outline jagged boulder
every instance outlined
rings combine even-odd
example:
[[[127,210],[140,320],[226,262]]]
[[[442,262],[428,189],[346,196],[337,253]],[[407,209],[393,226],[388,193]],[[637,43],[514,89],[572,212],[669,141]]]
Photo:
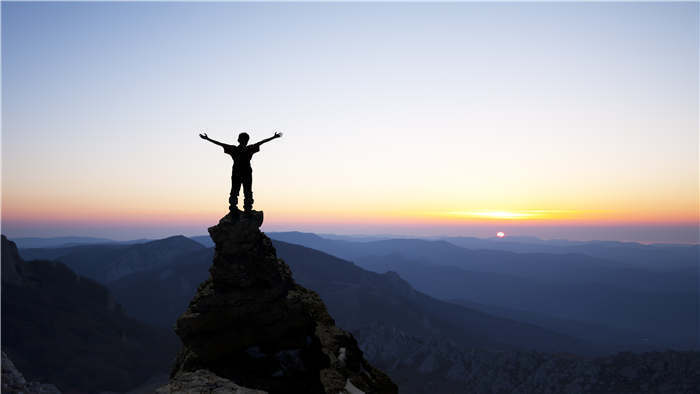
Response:
[[[269,238],[259,230],[263,219],[262,212],[253,212],[246,214],[225,216],[217,225],[210,228],[209,232],[216,246],[214,260],[210,270],[211,277],[200,285],[187,310],[177,321],[176,332],[184,343],[172,373],[171,379],[181,379],[183,374],[206,370],[244,387],[272,392],[336,393],[342,392],[397,393],[397,387],[384,373],[371,366],[365,359],[352,335],[337,327],[317,294],[295,283],[288,265],[276,257],[276,252]]]

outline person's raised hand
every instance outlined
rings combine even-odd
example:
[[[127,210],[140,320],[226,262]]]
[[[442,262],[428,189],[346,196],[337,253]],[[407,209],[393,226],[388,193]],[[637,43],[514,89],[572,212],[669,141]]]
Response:
[[[273,138],[279,138],[283,136],[283,133],[281,132],[275,132],[273,136]]]
[[[208,137],[206,133],[202,133],[198,135],[200,136],[200,138],[204,139],[208,139]]]

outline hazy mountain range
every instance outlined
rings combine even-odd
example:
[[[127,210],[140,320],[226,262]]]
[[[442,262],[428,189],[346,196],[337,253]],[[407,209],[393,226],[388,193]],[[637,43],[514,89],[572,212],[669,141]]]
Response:
[[[445,240],[395,239],[372,241],[353,241],[325,238],[309,233],[268,233],[271,238],[316,249],[351,261],[363,268],[379,273],[393,271],[418,291],[430,296],[499,317],[524,322],[600,345],[609,350],[674,349],[691,349],[697,346],[698,277],[697,246],[650,246],[633,243],[548,241],[525,238],[519,242],[465,238],[455,238],[488,245],[514,245],[551,248],[561,253],[519,253],[501,250],[477,250],[465,249]],[[180,277],[179,287],[185,300],[207,273],[187,265],[208,265],[212,255],[205,247],[213,245],[208,236],[192,237],[199,245],[182,236],[132,245],[87,245],[58,248],[21,249],[25,259],[56,259],[65,263],[77,272],[105,283],[115,282],[111,287],[124,298],[135,298],[134,305],[139,305],[138,297],[128,295],[131,280],[138,280],[138,276],[125,281],[117,280],[134,273],[162,266],[168,268],[157,275]],[[638,262],[639,253],[650,251],[643,263]],[[301,277],[301,283],[315,289],[324,283],[308,284]],[[561,248],[576,248],[579,253],[563,253]],[[150,318],[154,324],[164,312],[158,312]],[[146,283],[152,283],[151,273],[140,279]],[[102,261],[97,272],[93,261]],[[296,260],[290,257],[290,265],[294,268]],[[160,322],[169,321],[164,315]]]
[[[468,301],[469,305],[488,313],[498,310],[525,312],[560,320],[583,322],[587,325],[600,326],[600,330],[576,329],[565,333],[570,334],[583,331],[587,340],[610,338],[611,330],[618,333],[611,337],[624,340],[617,349],[669,348],[693,349],[698,347],[698,245],[654,247],[633,243],[599,242],[581,243],[554,242],[576,248],[578,253],[518,253],[501,250],[478,250],[466,249],[443,240],[401,239],[360,242],[326,239],[310,233],[270,233],[271,238],[303,245],[350,260],[362,267],[377,272],[394,271],[418,290],[440,299]],[[639,261],[640,250],[652,250],[643,261]],[[502,312],[498,316],[515,318],[514,314]],[[544,323],[533,316],[524,321]],[[562,326],[556,323],[544,326],[551,329]],[[532,245],[543,245],[539,240]]]
[[[48,238],[32,237],[13,238],[13,242],[20,248],[48,248],[65,247],[81,245],[98,244],[133,244],[149,242],[149,239],[139,239],[124,241],[117,241],[107,238],[85,237],[67,236],[65,237],[52,237]]]
[[[533,350],[591,355],[627,350],[695,349],[697,345],[697,246],[651,246],[629,243],[582,243],[533,241],[519,248],[532,248],[534,253],[492,249],[473,250],[457,246],[458,240],[395,239],[364,240],[328,239],[311,233],[269,233],[279,256],[288,263],[297,282],[318,292],[339,326],[354,332],[366,352],[378,346],[374,332],[396,332],[411,340],[387,342],[368,359],[387,369],[393,379],[403,382],[402,391],[427,392],[433,383],[445,393],[465,383],[464,376],[453,377],[473,357],[467,348],[506,351]],[[208,236],[188,238],[179,236],[141,243],[101,243],[45,248],[28,248],[19,250],[25,259],[56,259],[76,272],[105,284],[128,315],[154,326],[170,328],[207,275],[214,253]],[[643,262],[636,259],[644,248],[654,248]],[[482,240],[487,244],[502,245],[501,240]],[[578,253],[564,252],[561,248],[578,248]],[[456,357],[460,362],[444,361]],[[550,252],[534,249],[551,248]]]
[[[405,331],[418,335],[435,334],[445,335],[466,346],[481,346],[549,350],[585,351],[589,349],[591,344],[531,325],[496,317],[455,304],[438,300],[416,291],[395,273],[379,274],[365,270],[351,263],[321,252],[301,246],[275,241],[276,253],[291,266],[295,278],[299,283],[318,292],[341,327],[351,330],[378,321],[388,321]],[[96,245],[67,247],[62,254],[55,249],[36,249],[22,250],[23,256],[35,258],[53,256],[79,272],[85,272],[99,279],[109,287],[118,301],[136,318],[155,325],[170,327],[185,308],[198,286],[207,276],[214,250],[198,245],[190,251],[190,240],[183,237],[172,237],[164,240],[116,248],[120,253],[114,253],[115,247],[110,245]],[[108,273],[124,262],[123,256],[143,256],[143,264],[129,264],[142,270],[114,279]],[[160,256],[159,250],[164,247],[181,252],[169,260],[152,260],[146,256]],[[85,261],[100,261],[101,273],[94,266],[89,270],[85,270]]]
[[[41,259],[49,259],[63,262],[69,266],[77,273],[103,283],[107,283],[133,273],[169,264],[183,253],[205,249],[202,245],[183,236],[172,236],[164,239],[142,243],[96,244],[36,249],[32,248],[22,249],[22,255],[26,260]]]

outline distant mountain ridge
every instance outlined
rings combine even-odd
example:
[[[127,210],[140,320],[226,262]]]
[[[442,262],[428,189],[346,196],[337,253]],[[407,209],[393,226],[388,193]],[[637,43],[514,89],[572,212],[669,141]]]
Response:
[[[691,353],[651,353],[643,355],[611,356],[594,363],[579,357],[507,350],[498,352],[492,350],[464,349],[473,342],[452,339],[453,335],[436,325],[430,317],[425,319],[420,311],[440,311],[435,305],[419,308],[410,305],[420,294],[392,271],[381,275],[370,273],[342,259],[308,248],[273,240],[279,256],[288,262],[297,281],[319,292],[338,324],[354,333],[369,360],[384,368],[400,386],[402,392],[412,393],[427,392],[489,392],[489,388],[504,385],[512,390],[518,387],[530,387],[531,392],[541,392],[547,387],[559,387],[559,393],[576,386],[566,386],[557,376],[580,385],[582,392],[596,392],[594,387],[607,387],[603,392],[615,392],[608,387],[626,387],[625,374],[643,371],[647,362],[658,362],[647,368],[656,368],[658,375],[674,382],[673,388],[683,387],[683,379],[697,379],[689,375],[683,375],[691,370],[674,375],[673,367],[663,367],[675,363],[684,368],[697,361],[698,356]],[[143,272],[123,279],[123,289],[136,288],[144,285],[129,285],[129,279],[140,277],[143,284],[152,283],[158,276],[173,280],[173,290],[198,271],[201,278],[207,275],[204,269],[211,253],[198,259],[203,262],[198,269],[195,264],[177,266],[161,272]],[[595,379],[577,378],[581,371],[590,370]],[[464,325],[464,330],[479,330],[480,325],[473,322]],[[600,365],[607,365],[605,374],[599,376]],[[495,373],[501,369],[512,371],[512,375]],[[528,380],[528,374],[537,374],[539,380]],[[393,312],[405,315],[404,320]],[[581,324],[580,330],[586,330],[585,324]],[[494,334],[502,337],[508,333]],[[650,388],[656,383],[648,382]],[[161,293],[159,284],[156,293]],[[156,306],[151,306],[156,309],[166,309]],[[461,315],[453,312],[446,315]],[[494,344],[483,342],[488,347]]]
[[[522,253],[575,254],[582,254],[594,257],[616,261],[624,263],[633,260],[635,266],[659,271],[684,267],[692,266],[694,255],[696,258],[700,249],[700,244],[644,244],[633,242],[607,241],[590,241],[544,240],[518,237],[514,240],[509,238],[501,239],[483,239],[468,237],[445,237],[441,239],[461,247],[477,250],[481,249],[500,250]],[[685,264],[676,264],[676,262],[688,262]]]
[[[54,261],[22,261],[15,244],[2,235],[2,348],[28,379],[53,383],[65,392],[126,391],[167,368],[167,364],[174,355],[176,343],[172,331],[148,326],[129,317],[104,286],[90,279],[77,275],[64,264]]]
[[[471,298],[447,302],[427,296],[414,288],[416,282],[448,298],[461,288],[491,292],[507,301],[524,298],[518,291],[530,286],[532,294],[548,292],[556,287],[537,278],[537,271],[508,273],[466,270],[459,256],[504,256],[510,258],[522,258],[517,253],[493,251],[475,253],[448,243],[421,240],[410,245],[411,239],[354,242],[341,240],[328,240],[314,234],[299,233],[301,241],[334,247],[361,256],[354,261],[359,265],[311,248],[272,239],[279,256],[288,263],[297,282],[319,293],[338,324],[354,333],[369,360],[382,366],[401,386],[401,392],[453,392],[458,391],[481,392],[504,381],[511,387],[544,383],[559,385],[556,376],[571,380],[588,367],[596,377],[597,364],[586,363],[579,357],[524,352],[517,350],[523,342],[532,343],[541,350],[582,352],[594,351],[603,335],[624,336],[631,331],[619,331],[549,315],[541,315],[488,303],[488,299]],[[116,299],[125,305],[128,312],[143,320],[165,327],[172,326],[173,317],[181,313],[200,282],[207,277],[214,250],[203,246],[212,240],[195,236],[201,247],[177,254],[162,264],[136,271],[108,283]],[[605,382],[612,387],[624,383],[627,373],[643,373],[645,362],[660,363],[648,367],[679,388],[678,379],[696,382],[689,374],[674,375],[664,364],[685,368],[693,363],[697,355],[693,353],[666,352],[653,355],[614,356],[606,359],[621,367],[609,370],[615,380]],[[639,269],[625,269],[613,272],[631,273],[624,278],[631,286],[637,281],[660,288],[668,280],[675,280],[675,272],[655,273],[655,277],[635,276]],[[598,267],[606,273],[608,260],[592,258],[577,254],[578,266],[585,266],[586,261],[599,262]],[[581,333],[588,329],[599,331],[590,336],[593,342],[579,341],[561,332]],[[571,287],[563,287],[542,301],[551,302],[567,301],[561,294],[571,293]],[[429,256],[431,250],[442,258],[429,261],[413,261],[404,256],[415,251],[417,256]],[[671,298],[659,298],[670,303],[663,308],[672,314],[678,300]],[[525,373],[541,376],[541,383],[522,380]],[[660,310],[629,298],[630,303],[646,308],[643,312]],[[576,280],[576,275],[562,276],[554,275],[553,279]],[[607,294],[612,300],[621,299],[618,290]],[[581,386],[581,392],[593,392],[589,384]],[[516,375],[506,375],[495,373],[504,368]],[[541,345],[542,337],[551,341],[545,346]],[[12,278],[12,273],[3,272],[3,278]],[[541,322],[552,331],[539,328]],[[676,282],[665,284],[672,289]],[[604,305],[599,299],[593,305]],[[524,324],[517,321],[528,321],[535,324]],[[546,336],[531,336],[539,332]],[[563,260],[570,255],[560,254]],[[455,281],[452,287],[447,279]],[[442,265],[452,261],[455,265]]]
[[[277,252],[291,267],[295,280],[319,293],[340,326],[350,330],[367,325],[375,321],[388,321],[404,330],[419,335],[442,333],[465,346],[489,346],[507,348],[529,348],[554,351],[587,351],[591,349],[591,344],[534,326],[492,316],[453,304],[437,300],[415,290],[395,273],[379,274],[367,271],[351,263],[325,253],[301,246],[272,240]],[[180,259],[182,263],[130,275],[109,284],[116,297],[132,313],[145,321],[163,326],[172,326],[177,313],[181,313],[200,282],[206,278],[213,253],[211,249],[193,252]]]
[[[585,250],[575,253],[520,253],[501,250],[469,250],[447,242],[418,239],[402,239],[362,242],[331,240],[309,233],[287,232],[270,234],[271,238],[304,245],[351,261],[364,268],[377,272],[395,271],[418,290],[440,299],[461,299],[492,306],[547,314],[560,319],[575,320],[604,325],[630,332],[642,333],[642,336],[630,336],[630,346],[648,348],[698,349],[700,330],[695,323],[698,306],[698,247],[653,247],[634,243],[597,242],[575,245]],[[651,248],[653,255],[642,262],[638,262],[639,253]],[[612,255],[615,259],[596,257],[597,254]],[[584,253],[588,244],[592,247],[590,254]],[[645,268],[650,264],[656,268]]]
[[[184,312],[188,302],[196,292],[198,286],[208,278],[208,271],[214,254],[213,247],[185,253],[168,265],[134,273],[118,279],[107,284],[115,297],[134,316],[142,321],[161,327],[171,328],[177,317]]]
[[[270,236],[274,239],[306,246],[353,261],[368,256],[380,256],[400,251],[404,256],[442,265],[453,265],[464,266],[465,259],[476,259],[481,256],[494,256],[500,254],[511,258],[526,254],[550,258],[559,258],[563,255],[580,259],[589,259],[597,264],[617,266],[625,265],[631,268],[643,268],[661,270],[695,268],[700,245],[649,245],[627,242],[599,241],[567,241],[563,240],[549,241],[538,240],[532,243],[464,237],[449,237],[434,239],[411,238],[353,241],[345,239],[328,239],[312,233],[294,232],[271,232]],[[198,237],[192,238],[200,241]]]
[[[53,248],[100,244],[119,244],[123,245],[145,243],[153,240],[151,239],[136,239],[123,241],[119,241],[107,238],[68,236],[63,237],[29,237],[13,238],[13,240],[20,249],[37,248]]]
[[[43,259],[49,259],[63,262],[78,273],[102,283],[108,283],[132,273],[150,269],[163,265],[167,265],[183,253],[204,249],[202,245],[181,235],[177,235],[159,240],[136,244],[113,244],[85,245],[55,248],[38,248],[22,249],[21,254],[26,260]]]
[[[494,348],[527,348],[554,351],[585,351],[590,349],[590,344],[532,325],[495,317],[478,311],[435,299],[418,291],[393,271],[380,275],[365,270],[352,263],[310,248],[278,241],[273,241],[280,255],[288,261],[297,280],[320,294],[341,325],[351,330],[376,321],[392,321],[394,325],[417,335],[442,334],[465,346],[490,346]],[[351,302],[360,302],[361,315],[355,309]],[[412,311],[412,315],[407,317],[405,311]]]
[[[48,238],[34,237],[12,238],[18,248],[39,248],[60,247],[64,247],[91,244],[100,244],[115,243],[115,241],[107,238],[87,237],[68,236],[64,237],[50,237]]]
[[[613,246],[618,253],[628,247],[632,248],[630,255],[623,263],[579,253],[521,253],[498,250],[468,250],[445,241],[402,239],[373,241],[329,240],[315,234],[297,232],[273,233],[269,235],[274,239],[286,239],[354,262],[364,268],[380,273],[394,271],[420,291],[443,300],[459,300],[483,306],[475,309],[490,313],[495,309],[523,312],[498,316],[540,324],[547,322],[546,328],[571,335],[587,334],[585,340],[603,341],[614,345],[614,337],[622,341],[619,349],[644,350],[672,348],[683,349],[700,347],[697,341],[700,329],[695,330],[695,312],[697,308],[697,268],[685,254],[693,248],[666,246],[652,247],[633,243],[548,241],[534,240],[533,244],[580,246],[590,244],[595,248]],[[634,261],[640,249],[652,248],[659,256],[666,256],[676,269],[646,270]],[[144,309],[159,298],[139,298],[124,285],[114,284],[112,290],[137,309]],[[188,293],[196,284],[194,278],[203,279],[196,271],[184,276],[178,288],[162,290],[163,294]],[[22,254],[36,252],[43,258],[54,258],[83,247],[50,249],[22,250]],[[131,271],[147,271],[151,265],[178,266],[182,255],[189,253],[184,252],[159,263],[155,260]],[[203,246],[213,244],[207,235],[192,238]],[[151,319],[161,316],[159,322],[169,321],[168,313],[154,312]],[[95,270],[97,261],[110,262],[111,258],[95,260],[86,259]],[[77,264],[71,256],[58,258],[73,266]],[[200,261],[194,247],[188,258]],[[664,324],[665,330],[658,330],[657,324]],[[503,240],[483,240],[496,243]],[[538,315],[550,317],[541,320]],[[530,313],[529,318],[521,313]]]

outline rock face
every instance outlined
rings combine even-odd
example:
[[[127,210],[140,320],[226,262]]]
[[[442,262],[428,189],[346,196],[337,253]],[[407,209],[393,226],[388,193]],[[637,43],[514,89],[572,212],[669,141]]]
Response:
[[[225,216],[217,225],[210,228],[209,232],[216,246],[214,260],[210,270],[211,277],[200,285],[187,310],[177,321],[176,330],[184,345],[176,361],[171,377],[171,383],[199,370],[207,370],[240,386],[273,392],[337,393],[341,392],[396,393],[398,388],[384,373],[371,366],[365,359],[353,336],[337,327],[317,293],[296,284],[286,263],[279,259],[269,238],[259,230],[263,217],[262,212],[254,211],[239,217]]]
[[[14,364],[6,354],[2,351],[2,387],[1,392],[6,393],[41,394],[39,393],[52,394],[62,394],[55,385],[35,382],[27,382],[21,372],[16,368]]]
[[[1,273],[2,282],[14,285],[21,285],[23,281],[21,276],[17,269],[22,260],[18,252],[18,250],[15,244],[7,239],[4,235],[1,235],[2,249],[2,264]]]
[[[180,373],[175,377],[166,385],[155,390],[157,394],[182,394],[199,393],[222,394],[264,394],[267,392],[242,387],[234,383],[227,379],[222,378],[207,370],[200,369],[194,372],[188,372]]]

